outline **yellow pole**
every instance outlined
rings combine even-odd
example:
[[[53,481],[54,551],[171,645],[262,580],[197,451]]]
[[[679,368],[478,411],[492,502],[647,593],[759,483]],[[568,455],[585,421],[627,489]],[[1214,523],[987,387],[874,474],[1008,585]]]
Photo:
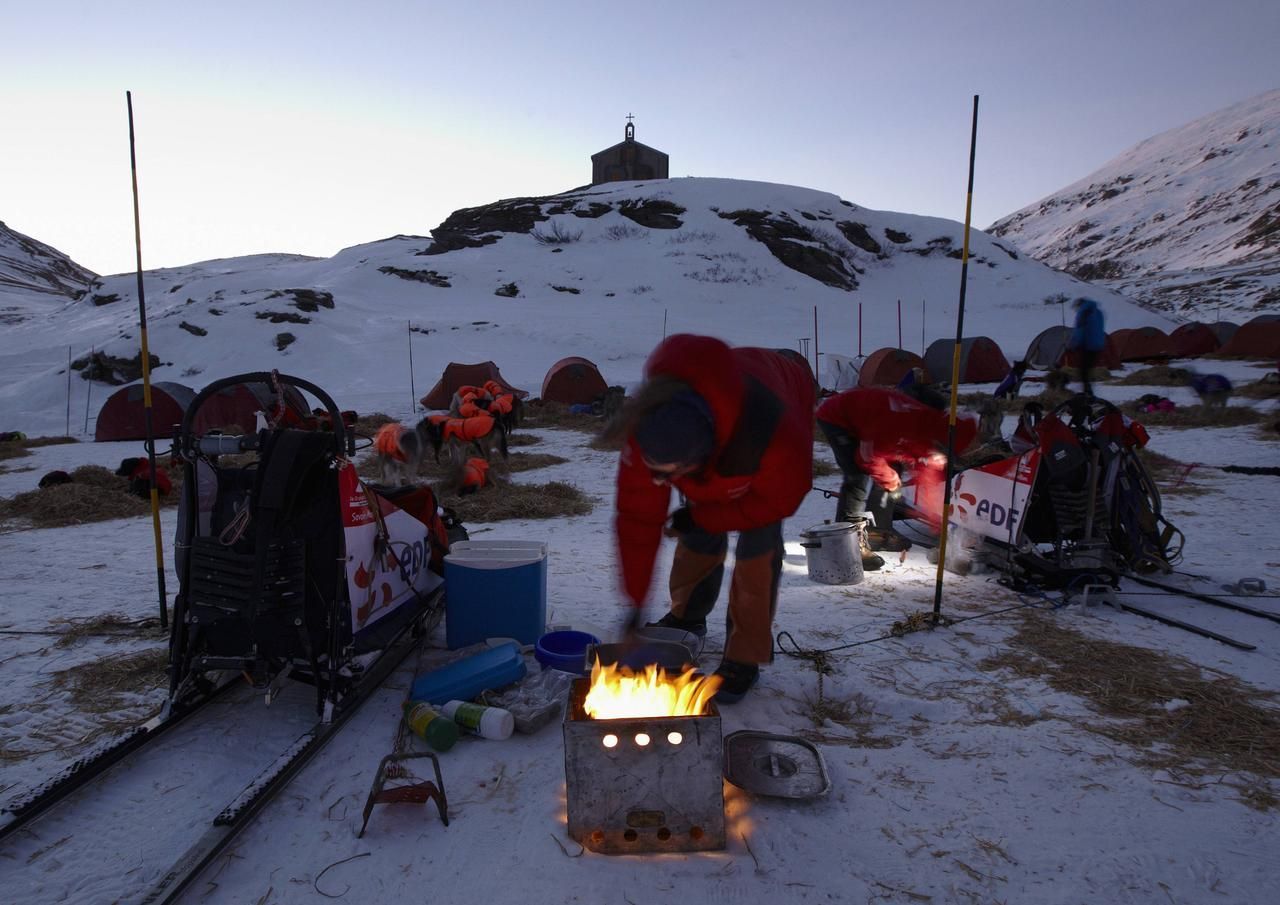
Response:
[[[944,501],[940,528],[933,614],[933,620],[935,624],[941,620],[941,602],[948,533],[948,525],[951,512],[951,485],[954,472],[953,464],[957,416],[960,361],[966,293],[970,230],[979,96],[974,94],[973,104],[970,154],[963,240],[962,267],[955,344],[953,350],[944,489]]]
[[[128,112],[133,205],[135,229],[136,267],[137,288],[139,303],[140,352],[143,384],[144,415],[146,435],[146,447],[150,469],[149,480],[161,627],[168,628],[167,603],[162,541],[159,510],[159,494],[156,482],[156,462],[146,313],[141,252],[140,221],[134,128],[131,92],[126,91]]]

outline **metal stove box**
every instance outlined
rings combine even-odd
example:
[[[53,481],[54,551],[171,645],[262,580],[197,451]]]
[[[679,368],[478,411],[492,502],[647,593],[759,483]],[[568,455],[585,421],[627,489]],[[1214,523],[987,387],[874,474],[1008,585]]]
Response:
[[[713,701],[702,716],[593,720],[582,710],[591,680],[583,677],[572,682],[563,726],[569,836],[590,850],[606,854],[716,850],[725,848],[725,824],[723,790],[723,743],[720,716]]]

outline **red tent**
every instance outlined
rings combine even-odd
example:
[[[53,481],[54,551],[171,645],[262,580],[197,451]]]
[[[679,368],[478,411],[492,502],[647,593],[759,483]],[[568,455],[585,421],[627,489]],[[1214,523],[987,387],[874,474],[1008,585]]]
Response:
[[[1200,322],[1192,322],[1178,326],[1170,335],[1170,351],[1173,358],[1183,358],[1196,357],[1217,351],[1221,344],[1218,334],[1208,325]]]
[[[1010,370],[1010,363],[997,344],[988,337],[980,336],[962,339],[960,349],[959,383],[1000,382]],[[938,339],[929,346],[924,358],[928,370],[936,380],[949,380],[952,370],[955,344],[954,339]]]
[[[199,435],[214,429],[235,428],[244,433],[253,433],[256,429],[256,412],[263,411],[269,418],[274,417],[277,407],[275,393],[264,383],[243,383],[227,387],[204,400],[194,418],[193,429]],[[287,411],[300,420],[310,415],[305,397],[293,385],[285,386],[285,403]],[[285,423],[298,423],[291,418],[286,417],[281,420]]]
[[[95,441],[141,440],[146,438],[144,398],[144,386],[140,382],[117,389],[101,407],[96,423]],[[153,435],[157,438],[173,438],[176,427],[180,425],[187,407],[194,399],[195,393],[191,388],[173,382],[157,382],[151,384]]]
[[[582,357],[567,357],[555,363],[545,375],[541,390],[541,400],[561,403],[566,405],[581,404],[588,404],[606,392],[608,386],[594,363]]]
[[[481,363],[471,364],[450,363],[444,370],[440,379],[435,385],[420,401],[423,406],[429,409],[448,409],[454,394],[459,387],[468,385],[481,386],[488,380],[494,380],[510,392],[523,399],[528,395],[527,391],[514,388],[504,380],[496,364],[491,361],[486,361]]]
[[[1273,315],[1261,315],[1240,326],[1219,351],[1223,355],[1274,360],[1280,359],[1280,317]]]
[[[1123,362],[1152,360],[1169,358],[1171,354],[1169,336],[1157,327],[1148,326],[1134,329],[1122,329],[1114,331],[1111,335],[1120,358]]]
[[[1107,334],[1104,347],[1098,354],[1095,366],[1112,370],[1121,369],[1123,363],[1113,334]],[[1058,365],[1073,367],[1079,367],[1079,352],[1075,350],[1064,350]]]
[[[858,386],[896,386],[912,368],[920,368],[925,373],[926,381],[930,381],[929,372],[924,359],[907,350],[885,347],[870,354],[864,362],[859,372]]]

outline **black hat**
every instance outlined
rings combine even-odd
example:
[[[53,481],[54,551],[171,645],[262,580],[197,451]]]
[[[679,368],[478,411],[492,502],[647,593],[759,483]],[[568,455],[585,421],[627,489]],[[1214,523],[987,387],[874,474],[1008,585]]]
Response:
[[[698,464],[708,459],[715,446],[715,432],[713,416],[705,400],[698,394],[687,390],[676,394],[667,402],[648,413],[637,426],[634,435],[644,457],[653,464]]]

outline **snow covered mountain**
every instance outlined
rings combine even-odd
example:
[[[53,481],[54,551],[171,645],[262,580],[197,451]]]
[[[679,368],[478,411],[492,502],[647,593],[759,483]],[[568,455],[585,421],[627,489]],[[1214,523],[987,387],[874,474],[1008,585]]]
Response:
[[[610,384],[639,380],[644,359],[666,331],[718,334],[732,343],[796,348],[814,333],[816,308],[819,352],[851,355],[865,351],[899,343],[914,351],[937,338],[954,336],[964,226],[956,221],[864,209],[828,193],[782,185],[707,177],[594,185],[549,197],[512,199],[455,212],[428,237],[402,235],[343,250],[328,260],[277,254],[205,262],[144,273],[155,378],[199,386],[235,372],[276,369],[315,381],[347,408],[363,409],[402,386],[405,414],[447,363],[494,360],[508,380],[537,394],[548,368],[562,357],[579,354],[595,361]],[[113,384],[137,377],[138,365],[136,277],[126,274],[102,278],[90,293],[40,317],[27,317],[0,335],[0,427],[61,432],[67,412],[67,356],[82,379],[71,380],[71,411],[95,413]],[[965,335],[988,335],[1018,356],[1041,328],[1060,322],[1063,299],[1087,292],[1102,301],[1110,327],[1170,324],[1116,294],[1084,284],[976,231],[971,237]],[[410,337],[416,374],[408,370]]]
[[[92,287],[98,276],[55,249],[12,229],[0,221],[0,324],[18,324],[34,311],[47,309],[52,304],[80,298]]]
[[[1260,312],[1280,311],[1280,91],[1276,89],[1141,142],[1087,177],[1042,200],[997,221],[987,231],[1035,257],[1079,277],[1103,283],[1179,320],[1211,319],[1216,313],[1242,321]]]

